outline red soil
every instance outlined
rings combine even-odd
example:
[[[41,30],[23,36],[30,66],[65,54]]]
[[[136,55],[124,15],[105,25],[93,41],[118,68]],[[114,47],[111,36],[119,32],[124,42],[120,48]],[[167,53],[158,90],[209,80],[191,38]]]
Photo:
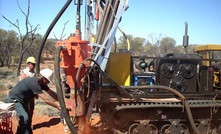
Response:
[[[33,116],[33,124],[32,122],[33,128],[33,133],[36,134],[62,134],[66,133],[64,131],[64,127],[62,123],[61,124],[59,115],[58,117],[41,116],[40,116],[36,113],[38,112],[36,110]]]
[[[33,133],[36,134],[71,134],[70,131],[69,131],[65,133],[64,129],[64,125],[60,122],[60,117],[58,116],[54,117],[44,116],[40,116],[38,115],[36,109],[33,116],[33,123],[32,121],[33,129]],[[92,115],[92,119],[91,124],[93,126],[98,123],[100,119],[99,116],[95,115]],[[91,130],[90,134],[106,134],[106,132],[100,129],[95,132],[96,131]]]

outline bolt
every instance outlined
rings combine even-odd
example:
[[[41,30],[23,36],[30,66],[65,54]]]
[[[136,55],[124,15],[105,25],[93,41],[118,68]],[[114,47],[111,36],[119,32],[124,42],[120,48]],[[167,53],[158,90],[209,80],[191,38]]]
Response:
[[[134,133],[137,134],[139,134],[137,129],[134,129]]]
[[[172,132],[168,130],[164,132],[167,134],[170,134]]]
[[[184,130],[181,130],[181,133],[184,134]]]
[[[173,123],[171,123],[175,126],[178,126],[178,122],[177,121],[173,121]]]
[[[207,121],[204,120],[200,123],[206,126],[207,125]]]
[[[143,126],[147,127],[145,126],[147,126],[147,122],[143,122]]]
[[[158,115],[162,114],[162,110],[157,110],[157,115]]]

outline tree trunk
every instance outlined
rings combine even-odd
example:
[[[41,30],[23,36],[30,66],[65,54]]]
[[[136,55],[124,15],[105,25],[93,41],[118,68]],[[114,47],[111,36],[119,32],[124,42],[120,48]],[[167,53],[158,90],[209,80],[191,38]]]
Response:
[[[17,76],[21,75],[20,74],[20,71],[23,57],[23,53],[22,53],[19,58],[19,60],[17,72]]]
[[[2,60],[0,60],[1,65],[0,66],[3,67],[4,67],[4,61]]]

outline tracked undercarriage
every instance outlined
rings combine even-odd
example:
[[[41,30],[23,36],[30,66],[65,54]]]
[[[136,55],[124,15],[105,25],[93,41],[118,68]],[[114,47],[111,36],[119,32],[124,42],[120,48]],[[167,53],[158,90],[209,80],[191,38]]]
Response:
[[[140,101],[134,102],[125,98],[117,97],[114,95],[108,95],[102,94],[99,104],[102,122],[106,125],[115,133],[122,134],[120,133],[131,134],[191,134],[195,134],[194,129],[197,129],[198,133],[219,134],[221,130],[221,116],[220,112],[221,104],[221,100],[218,100],[215,96],[210,99],[202,97],[189,98],[184,100],[177,98],[167,98],[153,99],[139,98]],[[195,126],[191,126],[190,120],[192,120]],[[110,98],[108,100],[103,98]],[[188,106],[190,108],[184,108]],[[150,96],[152,94],[147,94]],[[187,112],[188,109],[191,110]]]

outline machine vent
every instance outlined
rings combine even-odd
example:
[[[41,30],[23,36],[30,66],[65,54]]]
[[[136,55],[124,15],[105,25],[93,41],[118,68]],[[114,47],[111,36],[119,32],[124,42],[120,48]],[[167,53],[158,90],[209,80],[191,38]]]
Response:
[[[178,70],[178,65],[175,63],[163,63],[161,67],[162,73],[165,77],[169,79],[173,78],[176,74]]]
[[[180,65],[179,68],[179,72],[183,77],[187,79],[191,78],[195,75],[196,71],[196,68],[194,64],[186,63],[184,63]]]
[[[177,90],[177,91],[184,92],[186,90],[187,86],[186,79],[180,75],[173,77],[170,82],[170,87]]]
[[[137,86],[139,86],[150,85],[150,81],[148,79],[144,78],[140,78],[137,82]]]
[[[153,78],[150,76],[135,76],[134,79],[134,86],[140,86],[149,85],[153,85]]]

